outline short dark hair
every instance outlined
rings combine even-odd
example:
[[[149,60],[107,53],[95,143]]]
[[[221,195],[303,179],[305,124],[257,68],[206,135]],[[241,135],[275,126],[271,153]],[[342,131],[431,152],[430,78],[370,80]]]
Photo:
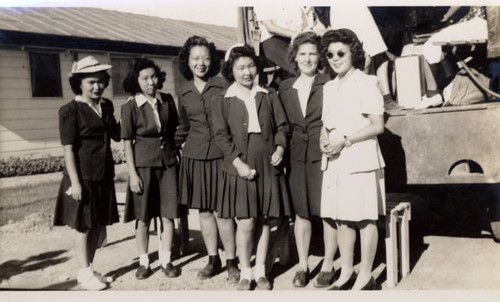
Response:
[[[136,61],[133,67],[129,72],[127,76],[123,82],[123,89],[132,95],[142,92],[138,82],[139,73],[143,70],[149,68],[153,68],[158,78],[158,83],[156,88],[159,90],[163,88],[163,84],[166,79],[166,72],[161,71],[158,65],[155,64],[153,60],[145,58],[140,58],[135,60]]]
[[[197,46],[202,46],[206,47],[209,51],[210,59],[210,66],[207,75],[208,77],[212,77],[218,74],[220,70],[220,60],[214,43],[206,41],[206,38],[194,35],[188,38],[180,50],[178,54],[180,66],[180,70],[185,79],[189,80],[193,79],[193,74],[189,66],[189,58],[192,47]]]
[[[289,55],[288,60],[294,65],[296,72],[300,72],[296,61],[295,60],[298,50],[300,46],[307,43],[315,45],[319,53],[320,49],[320,43],[321,45],[320,37],[313,32],[309,31],[298,34],[296,38],[291,42],[289,49]],[[318,66],[317,68],[318,70],[322,68],[321,63],[322,60],[319,58]]]
[[[226,80],[230,83],[234,82],[234,76],[232,71],[234,63],[238,58],[243,57],[250,57],[254,62],[257,68],[257,73],[261,75],[262,65],[259,59],[256,55],[254,50],[251,46],[247,45],[233,47],[230,51],[229,55],[227,59],[224,63],[222,69],[222,73]]]
[[[361,43],[358,38],[354,32],[348,29],[342,28],[343,29],[330,30],[323,34],[321,41],[321,59],[324,65],[327,72],[332,75],[335,75],[335,73],[329,64],[326,55],[328,51],[328,48],[331,43],[340,42],[349,46],[350,47],[352,64],[357,69],[363,70],[365,66],[365,52]]]
[[[105,71],[98,71],[100,72],[90,73],[78,73],[72,74],[69,78],[70,87],[75,94],[76,95],[80,95],[82,94],[81,85],[82,80],[89,77],[102,77],[104,82],[105,87],[104,88],[108,87],[111,76]]]

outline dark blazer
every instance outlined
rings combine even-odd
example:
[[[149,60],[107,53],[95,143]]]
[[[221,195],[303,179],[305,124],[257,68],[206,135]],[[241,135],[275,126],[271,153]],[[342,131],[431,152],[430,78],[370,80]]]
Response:
[[[114,108],[112,102],[104,98],[101,106],[102,112],[101,119],[87,104],[73,100],[60,108],[59,113],[59,126],[61,142],[64,145],[72,145],[73,151],[75,155],[76,168],[80,178],[83,180],[98,181],[102,180],[106,177],[112,179],[114,175],[114,167],[110,143],[110,139],[120,141],[120,126],[117,122],[114,116]],[[63,173],[67,175],[66,168]]]
[[[236,157],[240,157],[242,161],[246,162],[247,158],[248,128],[248,114],[244,101],[236,97],[231,97],[225,98],[226,89],[215,96],[212,111],[212,121],[215,132],[215,141],[224,154],[222,169],[226,172],[234,175],[238,175],[237,171],[232,163]],[[283,146],[286,150],[287,144],[288,125],[284,110],[275,91],[271,91],[268,93],[258,92],[255,98],[260,126],[261,130],[261,134],[267,143],[269,155],[273,153],[278,145]]]
[[[200,94],[194,85],[193,80],[183,87],[179,94],[179,126],[175,134],[176,145],[179,146],[185,142],[182,152],[182,156],[193,159],[202,160],[214,159],[223,157],[223,153],[216,145],[214,141],[214,133],[211,117],[211,103],[214,96],[225,88],[225,81],[217,77],[213,77],[208,80],[204,89]]]
[[[306,114],[304,118],[301,108],[297,90],[293,86],[298,77],[291,78],[286,80],[281,83],[279,91],[279,95],[288,119],[290,128],[289,145],[289,159],[297,161],[306,162],[306,159],[313,161],[317,161],[321,160],[322,154],[319,147],[319,139],[322,123],[323,85],[330,80],[329,76],[319,73],[315,77],[306,108]]]
[[[159,167],[172,165],[177,163],[176,152],[174,141],[175,130],[178,125],[178,117],[173,98],[170,94],[160,93],[161,99],[158,103],[161,126],[161,130],[159,133],[154,120],[153,110],[149,104],[145,104],[139,107],[134,97],[131,97],[121,108],[121,121],[122,125],[121,132],[121,138],[125,140],[133,140],[135,167]]]

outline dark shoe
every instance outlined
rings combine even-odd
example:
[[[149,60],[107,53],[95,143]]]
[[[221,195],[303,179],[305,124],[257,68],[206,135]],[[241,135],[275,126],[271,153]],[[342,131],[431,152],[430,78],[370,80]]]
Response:
[[[309,272],[308,270],[304,271],[305,270],[299,270],[301,271],[297,271],[293,279],[293,285],[296,287],[305,287],[309,281]]]
[[[197,277],[201,280],[205,280],[210,278],[217,274],[219,272],[220,272],[222,266],[220,258],[216,257],[218,258],[213,259],[211,258],[206,266],[198,272]]]
[[[333,270],[330,272],[322,271],[321,270],[317,276],[316,280],[314,282],[314,286],[317,288],[322,288],[329,287],[333,282],[335,271]]]
[[[238,290],[250,290],[251,286],[251,281],[248,279],[241,279],[238,284],[237,289]]]
[[[135,274],[136,278],[140,280],[148,278],[152,273],[151,269],[148,266],[147,268],[144,266],[140,265]]]
[[[343,284],[339,286],[335,285],[334,285],[327,289],[329,290],[351,290],[356,280],[357,275],[356,274],[354,271],[351,275],[351,276],[348,281]]]
[[[227,269],[227,283],[230,285],[237,285],[240,280],[240,270],[236,267],[232,266],[228,266]]]
[[[375,290],[376,284],[375,279],[372,277],[371,277],[367,284],[363,286],[363,287],[359,289],[362,290]]]
[[[257,285],[257,289],[260,290],[271,290],[271,284],[267,278],[268,277],[261,277],[256,281]]]
[[[397,102],[391,99],[387,99],[389,100],[384,100],[384,109],[386,112],[389,111],[398,111],[403,109]]]
[[[171,278],[172,278],[176,277],[180,275],[180,273],[179,269],[175,267],[172,263],[167,263],[165,267],[163,267],[163,265],[160,266],[166,277]]]

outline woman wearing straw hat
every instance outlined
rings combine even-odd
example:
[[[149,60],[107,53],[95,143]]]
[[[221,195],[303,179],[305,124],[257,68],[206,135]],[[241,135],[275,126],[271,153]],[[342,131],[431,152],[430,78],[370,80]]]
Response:
[[[108,85],[110,77],[107,71],[113,66],[99,63],[92,55],[74,63],[69,79],[70,85],[76,96],[73,100],[60,108],[59,113],[59,123],[61,142],[64,148],[65,168],[57,199],[54,220],[54,225],[67,225],[75,229],[75,253],[80,268],[77,279],[82,288],[89,290],[101,290],[107,287],[107,279],[102,278],[98,273],[93,272],[91,265],[97,248],[101,246],[106,234],[106,226],[118,221],[118,216],[114,184],[114,165],[110,145],[110,138],[119,141],[120,135],[120,127],[114,116],[114,108],[111,101],[102,97],[104,90]]]

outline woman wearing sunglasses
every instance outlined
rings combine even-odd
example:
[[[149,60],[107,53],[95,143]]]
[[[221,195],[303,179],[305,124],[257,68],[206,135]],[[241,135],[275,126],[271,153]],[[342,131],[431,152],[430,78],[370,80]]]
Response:
[[[320,138],[320,148],[323,153],[322,167],[324,171],[323,176],[321,204],[321,217],[336,220],[338,242],[341,258],[341,273],[330,289],[334,290],[361,289],[375,289],[375,281],[371,274],[372,267],[377,247],[378,235],[376,220],[385,213],[384,162],[376,136],[384,132],[383,107],[383,98],[377,86],[377,79],[362,72],[365,58],[362,46],[354,32],[347,29],[331,30],[324,34],[321,47],[322,57],[326,62],[326,70],[337,77],[324,85],[323,114],[322,113],[323,126]],[[360,229],[361,245],[361,260],[359,272],[356,276],[353,267],[354,246],[356,239],[356,228]],[[336,232],[328,229],[333,227],[325,223],[326,232]]]
[[[330,76],[319,73],[320,59],[319,48],[321,39],[313,32],[305,32],[300,34],[294,39],[290,48],[289,59],[298,71],[299,76],[285,80],[280,86],[279,94],[289,122],[290,130],[290,146],[287,167],[287,178],[291,194],[290,195],[295,214],[294,234],[299,258],[298,269],[293,280],[294,287],[305,287],[309,280],[308,257],[312,233],[312,218],[320,215],[320,200],[322,173],[320,169],[322,154],[319,148],[319,137],[322,124],[321,118],[323,98],[323,86],[330,78]],[[328,240],[329,245],[325,249],[325,258],[322,269],[315,283],[315,287],[326,287],[330,285],[333,279],[333,259],[336,248],[336,239],[332,241]]]

